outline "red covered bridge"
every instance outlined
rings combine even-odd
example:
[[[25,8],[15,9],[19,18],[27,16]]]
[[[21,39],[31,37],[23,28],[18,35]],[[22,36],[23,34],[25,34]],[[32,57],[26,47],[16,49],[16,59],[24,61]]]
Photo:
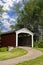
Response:
[[[8,32],[4,33],[2,33],[1,38],[1,40],[0,47],[4,47],[13,46],[13,47],[20,46],[26,46],[33,47],[33,33],[27,29],[26,28],[22,28],[22,29],[15,31]]]

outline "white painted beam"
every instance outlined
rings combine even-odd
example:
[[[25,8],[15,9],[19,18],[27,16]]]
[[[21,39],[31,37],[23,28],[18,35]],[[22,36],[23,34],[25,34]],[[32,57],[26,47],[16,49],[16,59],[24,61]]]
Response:
[[[16,47],[18,47],[18,34],[16,32]]]
[[[33,47],[33,34],[32,36],[32,49]]]

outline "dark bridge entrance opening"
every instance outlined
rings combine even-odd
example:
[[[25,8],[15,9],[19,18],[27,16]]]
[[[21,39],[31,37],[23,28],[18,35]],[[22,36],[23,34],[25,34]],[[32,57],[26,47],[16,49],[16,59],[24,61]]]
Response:
[[[26,33],[22,33],[18,34],[18,46],[27,46],[32,47],[31,35],[30,35]]]

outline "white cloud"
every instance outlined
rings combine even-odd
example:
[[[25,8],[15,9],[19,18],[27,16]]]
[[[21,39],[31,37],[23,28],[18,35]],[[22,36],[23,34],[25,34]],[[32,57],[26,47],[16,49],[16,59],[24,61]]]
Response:
[[[9,18],[9,15],[7,13],[3,13],[2,18]]]
[[[20,0],[15,1],[18,3]]]
[[[9,29],[11,29],[10,26],[10,25],[14,25],[16,20],[17,19],[14,19],[8,16],[7,13],[5,13],[3,14],[3,18],[2,22],[5,27]],[[6,20],[9,19],[10,19],[10,21]],[[4,18],[4,16],[5,16],[5,17]]]
[[[5,21],[2,21],[3,25],[7,28],[9,29],[10,27],[10,25],[7,20],[3,20]]]
[[[9,27],[10,25],[7,20],[6,20],[2,21],[2,22],[5,27]]]
[[[12,21],[15,22],[16,20],[17,19],[10,18],[11,23]]]
[[[17,17],[14,19],[9,17],[9,16],[7,13],[3,13],[2,17],[4,20],[2,22],[4,26],[10,30],[11,30],[10,25],[16,23],[11,21],[16,21]],[[5,2],[4,5],[1,0],[0,2],[2,6],[3,4],[3,8],[5,10],[10,10],[9,6],[12,7],[14,2],[18,3],[18,2],[22,0],[2,0]],[[10,19],[9,23],[7,19],[8,18]],[[4,29],[3,31],[5,31]],[[12,22],[12,23],[11,24],[11,22]]]
[[[0,1],[0,5],[3,5],[3,9],[5,10],[9,10],[9,6],[11,6],[12,7],[14,2],[18,3],[18,2],[22,0],[2,0],[6,3],[2,3],[2,1]]]
[[[7,2],[5,5],[4,3],[3,10],[9,10],[9,4]]]
[[[14,25],[16,23],[16,19],[10,18],[10,23],[9,21],[10,25]]]
[[[4,10],[9,10],[9,6],[12,6],[13,5],[13,1],[11,0],[4,0],[4,2],[6,2],[3,7]]]
[[[10,28],[10,24],[7,19],[11,19],[10,18],[7,13],[3,13],[2,17],[2,21],[1,21],[5,27],[9,29]]]
[[[0,5],[5,5],[1,2],[3,1],[0,1]]]
[[[7,3],[10,2],[10,3],[15,0],[2,0]]]

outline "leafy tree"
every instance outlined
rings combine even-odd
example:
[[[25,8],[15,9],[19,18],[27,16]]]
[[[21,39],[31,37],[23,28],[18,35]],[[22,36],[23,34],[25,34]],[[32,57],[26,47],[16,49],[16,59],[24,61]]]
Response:
[[[24,27],[29,29],[34,32],[38,37],[39,35],[39,30],[40,28],[43,29],[43,0],[29,0],[24,6],[24,8],[20,11],[19,16],[18,16],[16,25],[15,26],[14,25],[15,29],[19,29]]]
[[[2,14],[6,11],[3,10],[3,6],[0,5],[0,33],[1,31],[1,26]]]
[[[4,11],[2,8],[4,7],[0,5],[0,44],[1,42],[1,25],[2,15]]]
[[[0,36],[1,34],[1,21],[2,15],[3,9],[2,11],[2,6],[0,6]]]
[[[16,3],[15,5],[14,3],[12,8],[11,6],[11,11],[14,13],[18,14],[19,16],[21,5],[20,3]]]
[[[24,7],[22,11],[21,12],[20,16],[18,17],[17,24],[19,24],[18,21],[18,20],[22,23],[23,21],[23,25],[26,27],[28,27],[27,25],[31,25],[29,27],[30,27],[34,29],[38,29],[39,25],[42,27],[43,27],[43,0],[35,0],[37,1],[33,0],[30,0]],[[16,26],[17,28],[17,25]]]

